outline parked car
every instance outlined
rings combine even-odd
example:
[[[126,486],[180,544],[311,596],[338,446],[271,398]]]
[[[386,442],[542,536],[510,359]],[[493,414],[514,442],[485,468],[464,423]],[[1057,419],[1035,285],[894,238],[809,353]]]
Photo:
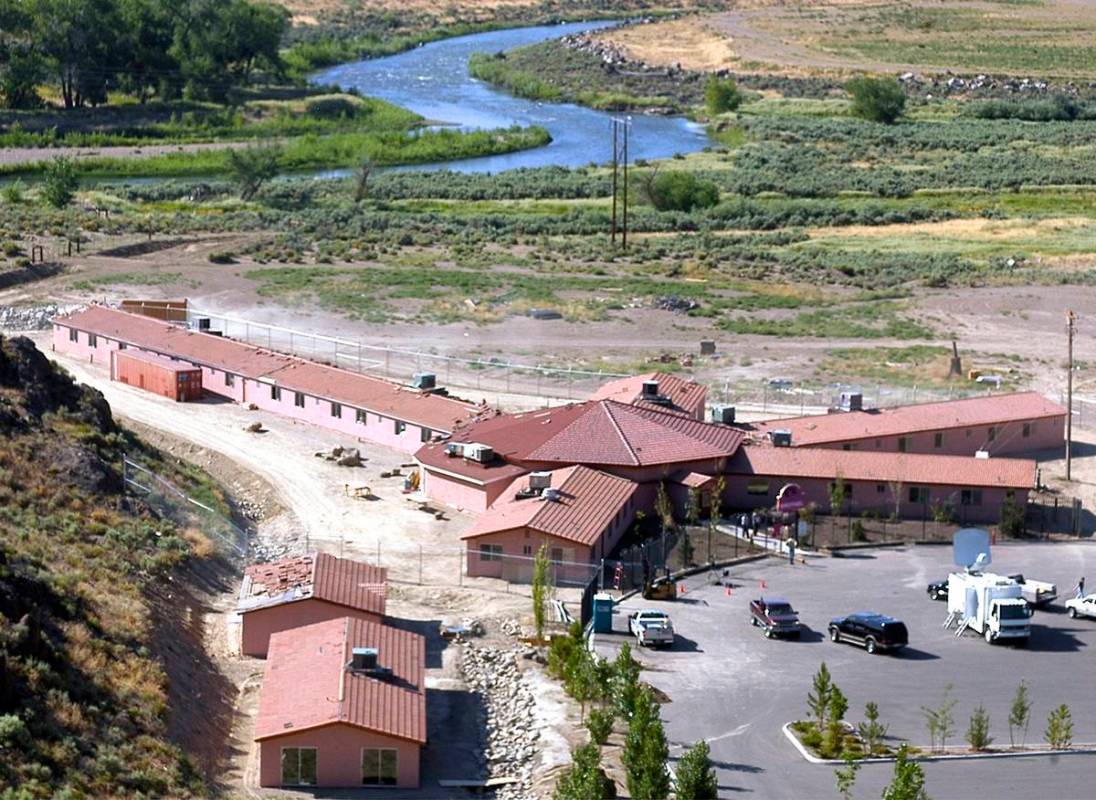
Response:
[[[831,620],[828,627],[830,639],[835,643],[847,642],[864,647],[870,655],[880,651],[897,651],[908,644],[908,632],[904,623],[892,617],[872,612],[860,612]]]
[[[1066,601],[1065,605],[1068,613],[1071,618],[1076,618],[1080,616],[1092,617],[1096,618],[1096,594],[1091,594],[1080,598],[1072,598]]]
[[[672,645],[674,640],[674,632],[669,616],[663,611],[652,609],[643,609],[629,615],[629,631],[636,637],[638,645],[656,647],[663,646],[667,647]]]
[[[1058,595],[1056,584],[1030,579],[1025,579],[1024,575],[1018,573],[1007,576],[1020,584],[1023,598],[1034,607],[1039,607],[1047,605],[1056,599]]]
[[[938,601],[947,600],[948,596],[948,579],[933,582],[927,585],[927,595],[933,600]]]
[[[750,621],[752,625],[762,628],[767,638],[783,635],[798,638],[801,633],[801,625],[796,612],[787,600],[776,598],[767,598],[763,597],[750,602]]]

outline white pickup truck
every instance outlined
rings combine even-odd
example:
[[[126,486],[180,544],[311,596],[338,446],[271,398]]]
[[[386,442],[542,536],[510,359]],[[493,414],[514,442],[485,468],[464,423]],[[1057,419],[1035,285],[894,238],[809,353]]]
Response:
[[[663,611],[651,609],[643,609],[631,614],[628,618],[630,631],[636,638],[639,646],[668,647],[672,646],[674,639],[674,632],[669,616]]]
[[[1025,578],[1023,574],[1013,574],[1008,576],[1021,586],[1022,597],[1033,607],[1042,607],[1054,601],[1058,595],[1056,585],[1052,583]]]
[[[1080,616],[1091,617],[1096,617],[1096,594],[1090,594],[1084,597],[1075,597],[1066,601],[1065,605],[1068,613],[1071,618],[1076,618]]]

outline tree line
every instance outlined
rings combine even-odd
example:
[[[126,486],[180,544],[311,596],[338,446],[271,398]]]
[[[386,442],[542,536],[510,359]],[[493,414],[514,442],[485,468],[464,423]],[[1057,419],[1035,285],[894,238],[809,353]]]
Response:
[[[111,90],[136,96],[140,101],[187,99],[225,102],[231,89],[246,84],[258,68],[281,75],[280,45],[290,23],[286,10],[273,4],[248,0],[0,0],[0,107],[16,109],[36,108],[42,104],[41,86],[55,87],[66,109],[104,105]]]

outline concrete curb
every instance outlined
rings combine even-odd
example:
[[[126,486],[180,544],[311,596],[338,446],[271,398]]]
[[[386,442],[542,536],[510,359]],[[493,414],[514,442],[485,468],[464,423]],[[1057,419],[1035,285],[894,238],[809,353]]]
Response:
[[[907,542],[895,541],[893,542],[885,542],[863,543],[840,545],[819,548],[820,553],[827,554],[831,557],[839,557],[846,552],[855,552],[863,550],[869,550],[889,548],[898,548],[906,546]]]
[[[909,760],[924,762],[1040,757],[1070,755],[1096,755],[1096,744],[1084,744],[1067,750],[1029,750],[1010,752],[994,752],[949,754],[920,754],[911,756]],[[791,729],[789,721],[782,728],[784,734],[804,759],[812,764],[837,766],[844,765],[844,761],[840,759],[824,759],[811,754]],[[874,757],[858,759],[858,763],[892,763],[897,759],[889,757]]]

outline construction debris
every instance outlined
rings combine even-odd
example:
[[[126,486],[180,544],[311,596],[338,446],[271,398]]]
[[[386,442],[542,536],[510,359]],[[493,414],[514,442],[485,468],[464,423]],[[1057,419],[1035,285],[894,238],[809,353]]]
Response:
[[[51,304],[36,306],[0,306],[0,330],[17,331],[34,331],[50,329],[52,318],[56,316],[64,316],[82,309],[82,305],[62,305]]]
[[[251,423],[244,428],[245,431],[252,433],[264,433],[268,431],[265,429],[261,421],[256,421]]]
[[[363,466],[365,460],[361,455],[360,450],[356,448],[345,448],[341,446],[336,446],[330,452],[322,451],[318,451],[313,454],[317,458],[322,458],[327,461],[334,461],[338,466],[357,467]]]

